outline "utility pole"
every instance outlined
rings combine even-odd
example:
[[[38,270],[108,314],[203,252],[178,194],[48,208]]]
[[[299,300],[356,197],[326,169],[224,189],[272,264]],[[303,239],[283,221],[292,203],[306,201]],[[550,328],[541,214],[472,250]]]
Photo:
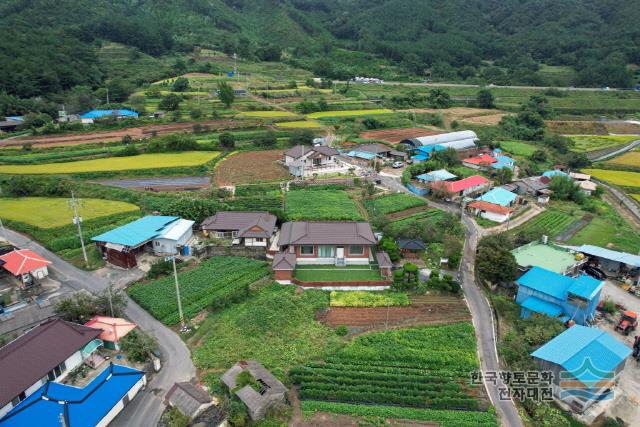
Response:
[[[185,331],[186,329],[185,325],[180,293],[179,284],[175,259],[175,254],[171,256],[173,268],[175,281],[176,292],[178,307],[179,315],[181,326],[181,331]]]
[[[111,317],[115,317],[112,303],[112,294],[111,292],[112,288],[112,284],[110,283],[108,287],[108,295],[109,303],[110,307]]]
[[[78,209],[82,203],[81,199],[76,199],[74,196],[73,190],[71,193],[71,198],[69,201],[69,206],[74,210],[74,216],[73,221],[77,226],[82,250],[85,263],[88,267],[88,259],[86,250],[83,238],[81,226],[82,218],[83,217],[79,216]]]
[[[109,95],[109,90],[107,86],[106,88],[106,94],[107,104],[111,103],[110,102]]]

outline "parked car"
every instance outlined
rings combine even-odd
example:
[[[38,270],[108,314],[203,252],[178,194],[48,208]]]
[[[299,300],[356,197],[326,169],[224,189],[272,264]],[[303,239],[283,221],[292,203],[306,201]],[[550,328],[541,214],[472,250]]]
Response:
[[[606,275],[603,271],[596,267],[587,265],[582,268],[583,272],[590,276],[599,280],[604,280],[606,279]]]
[[[404,163],[400,161],[397,161],[392,164],[393,169],[394,168],[402,168],[404,165]]]

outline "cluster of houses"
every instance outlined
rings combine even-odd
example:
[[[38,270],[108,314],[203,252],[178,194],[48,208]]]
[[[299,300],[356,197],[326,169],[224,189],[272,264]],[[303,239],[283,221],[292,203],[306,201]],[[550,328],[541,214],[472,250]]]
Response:
[[[546,238],[515,249],[513,253],[521,273],[516,282],[518,288],[515,302],[521,306],[521,317],[525,319],[534,316],[546,316],[560,320],[569,328],[531,354],[541,370],[550,371],[554,374],[552,386],[555,396],[570,409],[582,414],[596,403],[610,398],[632,350],[612,335],[593,326],[604,285],[603,281],[586,274],[582,271],[586,265],[599,265],[610,274],[621,274],[640,267],[640,256],[587,245],[579,247],[566,247],[553,244]]]

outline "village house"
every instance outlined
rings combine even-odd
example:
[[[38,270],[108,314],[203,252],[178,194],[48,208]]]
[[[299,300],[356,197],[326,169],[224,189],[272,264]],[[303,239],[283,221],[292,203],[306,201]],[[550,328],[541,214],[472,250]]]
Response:
[[[430,186],[431,190],[435,193],[439,193],[447,200],[453,201],[465,197],[470,197],[490,189],[491,185],[491,181],[479,175],[472,175],[474,176],[455,181],[439,181],[431,183]]]
[[[13,408],[39,390],[49,381],[54,382],[60,382],[74,369],[79,366],[102,344],[98,337],[102,331],[58,319],[53,319],[42,323],[0,349],[0,375],[2,386],[0,386],[0,417],[6,414]]]
[[[475,200],[467,204],[467,209],[475,215],[497,223],[503,223],[512,217],[514,210],[513,208],[492,203],[480,200]]]
[[[95,316],[84,324],[85,326],[96,329],[100,329],[101,333],[98,337],[103,343],[104,348],[118,351],[121,349],[119,341],[136,328],[136,324],[133,323],[121,318],[116,318],[105,316]]]
[[[147,250],[157,255],[170,255],[179,254],[188,255],[190,251],[189,241],[193,238],[193,228],[194,221],[186,220],[173,216],[146,216],[92,238],[103,257],[108,262],[123,268],[131,268],[137,266],[136,256]]]
[[[488,154],[482,154],[477,156],[467,158],[462,160],[463,166],[477,170],[485,170],[492,166],[492,164],[499,162],[496,158]]]
[[[180,412],[193,420],[200,414],[214,405],[212,398],[201,386],[195,385],[189,382],[175,382],[165,396],[165,401],[167,405],[177,408]]]
[[[511,251],[514,256],[520,271],[524,273],[534,266],[540,267],[558,274],[575,274],[580,266],[586,262],[586,258],[582,256],[576,251],[550,243],[548,237],[544,235],[540,241],[534,241],[519,247]]]
[[[25,288],[40,283],[38,282],[48,276],[48,266],[51,262],[28,249],[17,249],[0,256],[0,266],[14,276],[17,280],[20,288]]]
[[[84,387],[80,388],[53,382],[48,382],[41,386],[29,397],[0,420],[0,427],[64,426],[68,427],[85,426],[105,427],[121,412],[146,384],[146,377],[143,371],[116,364],[110,364],[100,374]]]
[[[422,241],[418,239],[398,239],[397,243],[403,257],[406,258],[420,258],[421,255],[427,248],[426,244]]]
[[[382,159],[405,161],[408,157],[407,153],[393,149],[383,144],[372,143],[370,144],[364,144],[353,147],[352,150],[347,153],[348,156],[353,157],[362,158],[368,160],[372,159],[377,156]]]
[[[416,176],[415,179],[422,183],[428,183],[442,181],[448,181],[457,178],[457,176],[451,173],[444,169],[439,169],[426,173]]]
[[[252,247],[260,247],[269,248],[276,235],[277,229],[276,225],[277,217],[267,212],[219,211],[214,215],[205,219],[202,223],[202,230],[206,235],[220,239],[230,239],[234,245],[242,245]]]
[[[284,165],[289,168],[289,173],[297,177],[301,177],[316,174],[322,174],[340,172],[346,172],[350,167],[336,158],[340,155],[336,149],[326,146],[307,147],[309,146],[298,145],[290,149],[284,153]]]
[[[574,325],[557,336],[535,351],[531,355],[541,371],[553,372],[552,385],[553,396],[577,412],[582,413],[596,402],[603,400],[610,399],[614,389],[625,366],[626,360],[632,350],[609,334],[596,328]]]
[[[525,319],[536,313],[559,319],[564,322],[572,321],[581,325],[587,325],[593,320],[596,307],[599,301],[604,283],[587,275],[580,275],[574,278],[535,266],[526,273],[516,280],[519,289],[515,300],[521,307],[521,317]]]

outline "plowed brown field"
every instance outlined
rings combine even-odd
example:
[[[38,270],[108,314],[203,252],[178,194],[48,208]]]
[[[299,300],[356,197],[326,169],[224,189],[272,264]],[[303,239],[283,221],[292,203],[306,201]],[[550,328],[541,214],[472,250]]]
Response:
[[[239,152],[227,157],[218,164],[215,170],[215,177],[217,186],[223,186],[254,183],[260,183],[274,181],[282,181],[289,177],[288,169],[276,161],[282,159],[284,150],[269,150],[264,151]]]
[[[409,139],[423,136],[427,136],[442,133],[437,131],[421,128],[396,128],[392,129],[375,130],[364,132],[360,134],[360,138],[375,139],[385,141],[392,144],[396,144],[405,139]]]

